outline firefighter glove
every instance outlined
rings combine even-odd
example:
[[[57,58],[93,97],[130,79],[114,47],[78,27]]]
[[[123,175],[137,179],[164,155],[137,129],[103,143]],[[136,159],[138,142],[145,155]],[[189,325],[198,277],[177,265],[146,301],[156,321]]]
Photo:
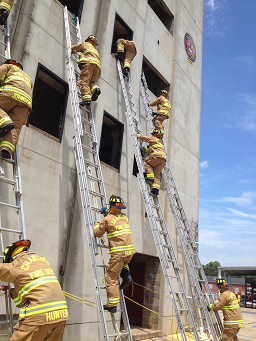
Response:
[[[150,105],[149,101],[147,104],[148,108]]]
[[[211,309],[209,303],[207,306],[207,309],[210,313]]]
[[[0,290],[6,292],[8,289],[8,285],[0,285]]]
[[[156,116],[157,114],[157,112],[152,112],[152,116]]]

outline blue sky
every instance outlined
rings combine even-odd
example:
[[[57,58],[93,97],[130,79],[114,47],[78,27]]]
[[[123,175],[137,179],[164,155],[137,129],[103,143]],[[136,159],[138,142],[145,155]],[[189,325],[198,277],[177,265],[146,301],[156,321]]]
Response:
[[[217,260],[224,266],[256,266],[256,0],[204,0],[203,56],[202,85],[201,134],[200,160],[199,227],[200,257],[202,264]]]

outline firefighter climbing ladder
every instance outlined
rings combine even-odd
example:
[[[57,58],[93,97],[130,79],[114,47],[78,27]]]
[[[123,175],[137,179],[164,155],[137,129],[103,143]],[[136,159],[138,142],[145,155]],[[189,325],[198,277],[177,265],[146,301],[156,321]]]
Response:
[[[202,266],[198,255],[197,244],[195,240],[187,218],[176,186],[172,174],[169,163],[167,158],[162,174],[165,185],[165,190],[170,207],[173,214],[174,215],[175,225],[180,238],[186,263],[187,270],[194,302],[199,309],[197,311],[198,318],[202,320],[204,329],[208,330],[216,341],[221,337],[222,324],[218,312],[212,312],[208,313],[205,302],[214,303],[214,298],[211,292]],[[151,98],[144,73],[142,71],[141,80],[141,93],[145,107],[147,121],[151,132],[154,128],[151,115],[152,111],[147,104],[151,102]]]
[[[174,310],[177,322],[183,341],[187,340],[186,332],[188,326],[184,326],[182,319],[182,315],[186,314],[189,320],[190,325],[189,327],[194,333],[195,340],[200,341],[197,330],[197,329],[183,285],[180,276],[178,263],[163,214],[158,197],[151,194],[149,190],[149,185],[146,184],[143,173],[144,173],[144,166],[140,148],[140,143],[137,139],[137,135],[142,133],[138,114],[129,77],[124,77],[122,71],[120,60],[117,60],[117,66],[126,105],[126,113],[127,123],[129,127],[132,142],[135,156],[139,172],[138,177],[139,183],[149,222],[158,253],[160,261]]]
[[[18,235],[20,239],[26,239],[26,235],[24,218],[22,194],[21,176],[19,160],[18,147],[17,145],[15,151],[13,154],[13,158],[9,160],[0,157],[0,178],[1,186],[0,209],[0,261],[3,257],[2,255],[7,245]],[[7,18],[7,24],[4,26],[0,26],[1,36],[0,44],[1,46],[1,50],[0,57],[3,61],[10,58],[9,22]],[[5,293],[6,321],[1,321],[0,323],[8,325],[8,336],[11,337],[13,333],[13,324],[14,324],[12,311],[11,298],[7,298],[7,291]],[[9,216],[7,212],[13,213],[11,212],[16,211],[18,220],[18,229],[11,229],[2,226],[3,217],[7,215]],[[13,186],[14,198],[8,198],[6,187],[9,185]],[[4,209],[5,215],[1,214]],[[7,219],[3,222],[7,224]],[[10,217],[14,216],[12,213]],[[8,194],[10,194],[9,190]]]
[[[105,248],[104,242],[97,245],[94,235],[94,221],[99,220],[101,208],[107,205],[107,200],[105,190],[97,148],[97,142],[92,109],[82,109],[79,105],[79,98],[77,84],[77,79],[79,75],[76,69],[77,64],[71,55],[71,46],[81,42],[81,37],[79,23],[77,18],[71,16],[65,6],[64,13],[68,53],[67,71],[70,90],[73,116],[75,129],[74,144],[75,157],[80,189],[83,212],[86,228],[89,252],[90,256],[94,286],[96,295],[97,305],[100,321],[103,336],[103,340],[110,340],[111,337],[117,340],[123,340],[132,341],[132,337],[126,308],[122,290],[120,293],[120,300],[121,310],[117,310],[121,313],[125,331],[120,333],[114,315],[116,314],[111,314],[111,317],[113,325],[114,333],[109,334],[105,317],[100,289],[106,289],[106,287],[100,288],[98,272],[98,268],[107,268],[104,264],[97,264],[95,256],[99,253],[98,248]]]

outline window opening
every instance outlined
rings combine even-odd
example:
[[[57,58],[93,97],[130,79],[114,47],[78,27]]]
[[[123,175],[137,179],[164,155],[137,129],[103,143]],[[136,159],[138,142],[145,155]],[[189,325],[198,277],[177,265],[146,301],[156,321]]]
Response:
[[[114,28],[113,37],[112,42],[111,53],[115,53],[116,52],[116,48],[115,44],[118,39],[122,38],[128,40],[132,40],[133,38],[133,32],[130,28],[118,14],[116,13]]]
[[[133,175],[137,177],[137,175],[139,172],[138,166],[136,160],[135,156],[134,155],[133,168]]]
[[[147,61],[145,57],[144,56],[142,68],[145,75],[148,87],[151,92],[157,97],[161,95],[161,90],[169,90],[170,85],[151,64]]]
[[[65,6],[67,6],[68,10],[77,17],[78,17],[80,21],[82,13],[84,2],[84,0],[59,0],[59,2],[63,4]]]
[[[100,160],[109,165],[115,168],[119,171],[120,169],[120,163],[121,157],[122,145],[124,126],[122,123],[106,112],[104,110],[103,122],[102,127],[100,147],[99,156],[100,156]]]
[[[62,135],[64,126],[65,116],[69,89],[68,84],[56,75],[42,65],[40,63],[38,67],[35,83],[33,91],[33,104],[32,111],[29,116],[28,125],[30,124],[41,130],[46,132],[51,135],[57,138],[61,142]]]
[[[172,26],[174,17],[166,5],[162,0],[148,0],[148,3],[149,5],[161,21],[168,30],[169,31],[172,33]]]

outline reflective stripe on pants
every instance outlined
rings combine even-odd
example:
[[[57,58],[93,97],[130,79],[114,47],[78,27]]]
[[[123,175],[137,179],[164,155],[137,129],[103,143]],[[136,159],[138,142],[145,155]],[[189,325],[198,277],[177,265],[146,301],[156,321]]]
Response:
[[[106,279],[107,285],[107,305],[110,306],[114,306],[118,304],[119,302],[119,276],[121,272],[124,265],[129,264],[133,256],[134,255],[124,257],[120,257],[117,253],[113,254],[112,254],[108,264],[108,274]]]

